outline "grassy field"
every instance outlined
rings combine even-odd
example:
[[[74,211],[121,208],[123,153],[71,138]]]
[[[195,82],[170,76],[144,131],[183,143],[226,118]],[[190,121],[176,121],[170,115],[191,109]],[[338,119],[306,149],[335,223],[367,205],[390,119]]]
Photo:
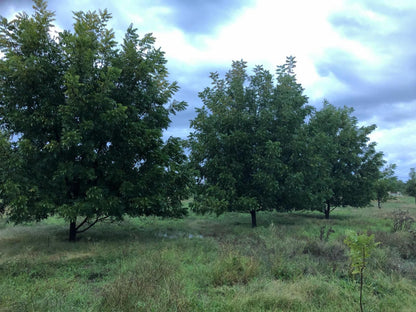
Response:
[[[283,213],[259,213],[258,227],[252,230],[249,215],[229,213],[219,217],[191,215],[183,220],[165,220],[157,218],[128,219],[120,223],[100,224],[82,235],[76,244],[67,242],[67,226],[63,221],[51,218],[41,223],[18,226],[9,225],[0,219],[0,311],[217,311],[359,311],[359,285],[356,277],[351,275],[347,248],[343,241],[347,230],[372,233],[380,244],[371,257],[365,272],[364,311],[416,311],[416,242],[415,223],[406,229],[406,216],[416,217],[416,207],[411,197],[401,197],[397,200],[385,203],[382,209],[371,207],[363,209],[344,208],[336,209],[329,220],[324,220],[322,214],[309,212]]]

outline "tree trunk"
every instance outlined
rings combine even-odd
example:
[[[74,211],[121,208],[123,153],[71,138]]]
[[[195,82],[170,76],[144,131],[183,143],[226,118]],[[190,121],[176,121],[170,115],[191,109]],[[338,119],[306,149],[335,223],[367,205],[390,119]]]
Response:
[[[380,199],[376,200],[378,201],[378,208],[381,209],[381,200]]]
[[[360,305],[360,311],[363,312],[362,296],[363,292],[363,268],[361,268],[360,271],[360,297],[359,301]]]
[[[252,226],[253,228],[257,226],[256,215],[256,210],[251,210],[250,212],[251,216]]]
[[[72,221],[70,222],[69,235],[69,241],[71,242],[75,242],[76,240],[76,236],[77,232],[76,227],[76,221]]]
[[[363,278],[364,274],[363,274],[365,266],[366,266],[365,257],[366,253],[365,251],[365,247],[363,247],[362,250],[362,259],[363,263],[361,268],[360,269],[360,311],[363,312],[362,298],[363,296]]]
[[[330,202],[329,204],[327,201],[326,206],[324,210],[325,215],[325,219],[329,219],[330,211]]]

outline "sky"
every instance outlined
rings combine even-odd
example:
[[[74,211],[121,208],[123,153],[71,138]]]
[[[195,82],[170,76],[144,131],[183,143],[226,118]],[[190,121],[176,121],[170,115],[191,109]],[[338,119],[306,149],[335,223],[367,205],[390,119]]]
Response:
[[[156,38],[156,46],[165,51],[171,80],[177,82],[181,88],[174,98],[188,102],[188,109],[174,116],[172,124],[166,134],[185,138],[190,131],[189,121],[195,117],[195,108],[202,105],[197,93],[210,85],[209,72],[224,74],[230,68],[233,60],[246,60],[250,69],[260,64],[274,73],[276,66],[285,63],[286,56],[293,55],[297,60],[296,75],[309,99],[309,103],[320,109],[324,99],[336,106],[354,107],[354,114],[362,125],[376,124],[377,128],[371,135],[371,140],[377,142],[377,149],[383,152],[386,161],[397,165],[396,175],[406,182],[410,168],[416,167],[416,40],[413,33],[416,22],[416,0],[293,0],[289,1],[277,0],[77,0],[68,1],[49,0],[47,5],[56,15],[55,25],[60,29],[72,30],[73,12],[106,9],[114,16],[110,23],[120,41],[129,25],[133,23],[141,35],[151,32]],[[0,0],[0,15],[10,19],[18,12],[32,13],[31,0]]]

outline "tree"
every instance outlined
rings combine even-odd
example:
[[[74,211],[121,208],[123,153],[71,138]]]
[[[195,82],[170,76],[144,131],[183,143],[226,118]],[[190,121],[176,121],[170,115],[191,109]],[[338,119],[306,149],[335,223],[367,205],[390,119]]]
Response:
[[[403,181],[399,179],[397,179],[395,184],[394,189],[399,193],[405,193],[406,191],[406,183]]]
[[[283,206],[286,202],[283,194],[289,193],[288,184],[299,180],[300,172],[294,172],[293,164],[298,158],[295,150],[298,145],[297,136],[304,121],[311,109],[305,105],[308,99],[302,94],[303,90],[297,83],[293,71],[295,64],[294,57],[289,57],[285,65],[279,67],[275,83],[271,73],[260,66],[254,67],[254,74],[249,77],[246,71],[246,63],[242,61],[233,62],[231,70],[227,73],[225,79],[220,79],[218,73],[211,73],[212,85],[199,94],[204,107],[197,109],[197,117],[190,122],[194,132],[190,134],[191,162],[197,176],[193,209],[199,213],[212,212],[220,214],[226,211],[251,212],[252,226],[256,226],[256,211],[271,210]]]
[[[105,219],[120,219],[125,215],[135,216],[144,215],[179,216],[187,212],[182,208],[181,201],[186,195],[187,176],[184,169],[186,158],[183,152],[183,141],[171,137],[166,143],[162,139],[162,133],[170,123],[169,115],[184,109],[186,103],[171,101],[171,97],[178,89],[177,83],[169,83],[164,53],[153,46],[155,39],[149,34],[140,39],[133,27],[129,26],[122,45],[118,48],[113,32],[106,27],[111,16],[107,11],[74,13],[74,32],[64,31],[53,37],[53,13],[47,10],[46,1],[36,0],[32,17],[22,12],[12,21],[2,18],[0,29],[0,46],[4,54],[0,62],[0,114],[1,126],[17,139],[14,145],[19,160],[15,164],[14,173],[3,186],[11,211],[10,219],[17,223],[29,220],[40,220],[54,214],[59,215],[70,223],[69,240],[76,241],[76,235]]]
[[[309,192],[315,194],[311,208],[322,211],[328,220],[331,211],[336,207],[345,206],[361,207],[369,204],[373,198],[373,187],[379,176],[379,169],[383,164],[382,153],[376,152],[374,142],[369,143],[369,134],[375,129],[375,125],[359,127],[357,119],[351,115],[353,108],[337,108],[325,101],[323,108],[313,114],[308,124],[309,136],[309,149],[308,160],[310,164],[308,172]]]
[[[13,173],[14,175],[13,168],[17,160],[16,156],[12,148],[12,145],[7,134],[3,132],[0,132],[0,185],[4,185],[4,184]],[[0,186],[0,215],[3,215],[5,213],[6,207],[4,190]]]
[[[415,198],[415,204],[416,202],[416,173],[415,168],[411,168],[410,170],[408,182],[407,180],[406,185],[406,191],[407,195],[411,196]]]
[[[367,260],[370,256],[373,251],[379,244],[378,242],[375,242],[374,234],[369,235],[365,233],[361,234],[356,233],[352,231],[349,231],[344,241],[344,243],[348,246],[350,250],[350,254],[349,254],[351,262],[352,272],[353,275],[360,274],[360,298],[359,296],[360,311],[363,312],[363,296],[364,274],[364,269],[366,268]]]
[[[381,208],[381,204],[392,198],[389,192],[397,191],[397,184],[398,182],[397,177],[394,176],[394,171],[396,167],[395,163],[384,168],[380,173],[380,178],[376,181],[375,186],[375,194],[378,206],[378,208]]]

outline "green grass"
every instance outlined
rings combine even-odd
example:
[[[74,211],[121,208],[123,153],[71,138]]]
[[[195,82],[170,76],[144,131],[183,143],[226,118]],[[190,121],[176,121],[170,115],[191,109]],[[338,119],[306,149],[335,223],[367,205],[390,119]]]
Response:
[[[67,242],[67,226],[61,219],[51,218],[40,223],[13,226],[0,219],[0,311],[225,311],[358,311],[359,287],[355,277],[351,276],[347,248],[343,242],[346,229],[372,233],[381,244],[374,252],[365,271],[364,311],[413,311],[416,304],[416,243],[415,224],[408,230],[392,232],[394,212],[401,209],[416,219],[416,208],[413,197],[401,197],[397,200],[384,203],[382,210],[374,206],[360,209],[338,207],[331,215],[331,220],[324,220],[322,214],[313,212],[279,213],[258,213],[258,228],[252,229],[249,214],[228,213],[219,217],[191,215],[182,220],[166,220],[158,218],[131,218],[119,223],[106,223],[98,225],[82,235],[76,244]]]

